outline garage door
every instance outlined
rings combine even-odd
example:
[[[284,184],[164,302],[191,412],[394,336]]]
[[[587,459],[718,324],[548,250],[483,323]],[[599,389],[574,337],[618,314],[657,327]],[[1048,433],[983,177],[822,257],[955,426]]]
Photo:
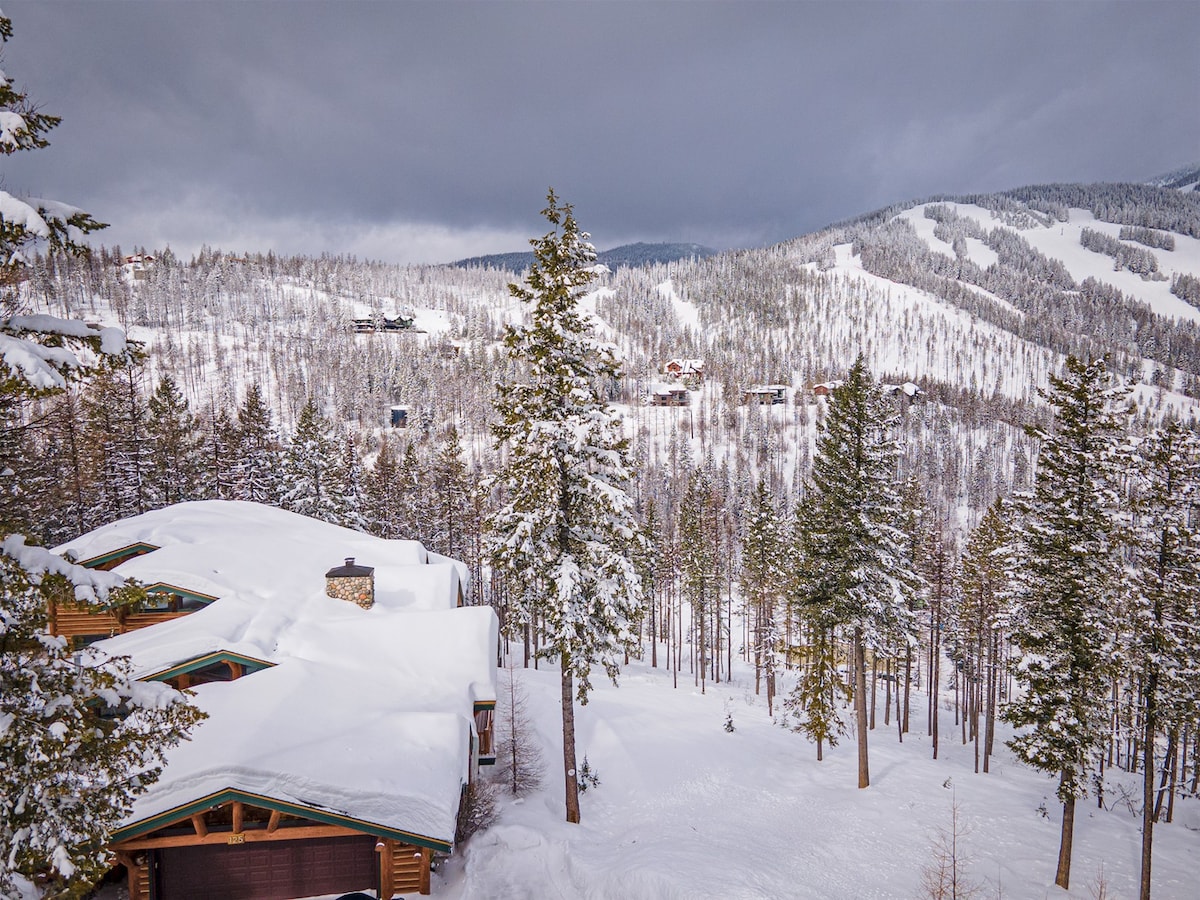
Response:
[[[159,850],[157,871],[158,900],[279,900],[356,891],[375,891],[378,878],[378,861],[374,837],[364,835],[338,838],[258,842],[238,845],[209,845]]]

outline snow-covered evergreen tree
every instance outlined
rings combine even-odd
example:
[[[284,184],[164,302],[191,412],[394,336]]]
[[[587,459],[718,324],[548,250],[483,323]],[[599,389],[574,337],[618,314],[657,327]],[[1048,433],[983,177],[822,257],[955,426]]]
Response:
[[[764,478],[760,478],[751,502],[741,556],[740,585],[747,612],[753,622],[752,632],[754,645],[756,694],[759,690],[760,679],[765,679],[769,715],[773,715],[776,675],[779,668],[778,647],[781,635],[778,618],[778,598],[784,593],[787,576],[785,561],[785,541],[779,525],[779,519],[774,500]]]
[[[163,683],[136,681],[127,661],[86,649],[73,654],[66,639],[49,635],[46,604],[51,595],[94,604],[104,603],[124,589],[121,576],[76,566],[13,535],[0,543],[0,896],[27,896],[37,882],[44,897],[80,897],[109,868],[104,839],[131,810],[132,800],[147,789],[159,775],[165,750],[180,741],[201,716],[178,692]]]
[[[150,444],[147,432],[148,408],[142,392],[142,368],[138,365],[120,365],[100,372],[84,397],[83,405],[87,426],[87,453],[93,490],[90,518],[99,524],[141,514],[150,508],[148,477],[150,473]]]
[[[251,384],[242,403],[238,408],[235,435],[237,444],[234,464],[235,498],[265,504],[277,504],[280,497],[280,470],[281,451],[279,438],[273,423],[270,409],[265,402],[258,384]]]
[[[449,557],[465,561],[470,554],[470,537],[468,527],[473,492],[468,477],[457,427],[452,425],[447,429],[444,439],[436,449],[429,468],[430,515],[426,525],[429,530],[427,536],[429,549]]]
[[[17,196],[0,190],[0,267],[9,273],[26,262],[29,248],[41,240],[53,251],[77,252],[86,249],[82,241],[86,233],[106,227],[86,212],[57,201]],[[25,93],[16,89],[12,78],[0,71],[0,154],[8,155],[21,151],[43,148],[49,144],[46,134],[60,123],[61,118],[41,112]],[[14,313],[15,293],[4,289],[0,294],[0,317]],[[0,42],[6,43],[13,35],[12,20],[0,13]]]
[[[1119,552],[1125,537],[1118,514],[1125,389],[1117,384],[1103,361],[1068,357],[1063,377],[1051,376],[1049,388],[1041,393],[1054,411],[1053,430],[1028,429],[1042,441],[1033,493],[1015,497],[1018,538],[1013,559],[1014,603],[1011,637],[1021,653],[1015,673],[1022,690],[1005,708],[1004,717],[1021,730],[1009,744],[1027,764],[1058,778],[1057,796],[1063,805],[1061,840],[1055,883],[1066,889],[1069,885],[1075,802],[1087,794],[1088,778],[1107,733],[1110,709],[1114,616],[1121,578]]]
[[[170,376],[164,376],[149,401],[146,431],[148,442],[149,470],[147,474],[147,493],[150,507],[159,507],[198,498],[202,473],[200,444],[201,437],[196,420],[189,408],[189,404]]]
[[[611,347],[599,343],[579,306],[580,295],[596,275],[594,249],[578,227],[570,205],[560,203],[552,190],[543,214],[553,227],[543,238],[531,240],[535,255],[524,285],[510,285],[511,295],[529,306],[527,325],[510,327],[505,340],[512,356],[524,364],[521,380],[499,386],[499,421],[494,429],[499,451],[506,454],[501,472],[505,502],[491,520],[489,547],[493,564],[504,573],[509,589],[509,628],[535,621],[542,631],[541,654],[561,663],[564,767],[567,821],[580,821],[575,749],[574,702],[587,702],[593,665],[599,664],[615,681],[619,656],[634,643],[641,600],[640,585],[629,550],[639,535],[627,486],[631,478],[620,417],[600,396],[600,384],[616,376],[617,364]]]
[[[702,466],[691,473],[679,507],[679,562],[681,595],[690,605],[697,652],[696,678],[703,694],[706,690],[712,652],[712,632],[720,597],[719,552],[716,537],[719,533],[718,516],[713,478],[709,466]]]
[[[344,475],[339,441],[331,423],[318,410],[315,400],[311,396],[300,413],[295,430],[284,451],[281,477],[282,507],[297,513],[335,524],[342,524],[346,518],[344,499]]]
[[[381,437],[374,464],[368,472],[364,483],[366,506],[364,514],[368,530],[372,533],[388,539],[397,539],[409,537],[402,532],[399,521],[400,487],[398,480],[399,467],[394,443],[385,432]]]
[[[806,498],[806,515],[799,523],[802,545],[809,547],[797,602],[810,608],[816,621],[849,629],[853,657],[854,683],[852,692],[857,723],[859,788],[869,786],[866,650],[894,655],[915,632],[915,619],[909,603],[918,583],[905,536],[899,526],[901,515],[901,490],[896,478],[897,443],[893,435],[897,414],[860,357],[850,369],[844,382],[833,390],[818,440],[811,479]]]
[[[1200,493],[1200,437],[1172,419],[1141,442],[1136,453],[1136,513],[1133,548],[1132,583],[1122,633],[1121,661],[1128,667],[1127,676],[1138,689],[1143,773],[1142,823],[1141,900],[1150,899],[1153,833],[1158,805],[1155,801],[1156,750],[1161,736],[1167,737],[1167,754],[1185,729],[1197,726],[1200,709],[1200,549],[1195,524]]]

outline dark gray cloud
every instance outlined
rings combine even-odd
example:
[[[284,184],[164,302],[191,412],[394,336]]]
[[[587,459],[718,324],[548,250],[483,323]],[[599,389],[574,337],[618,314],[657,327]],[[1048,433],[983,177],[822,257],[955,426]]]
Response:
[[[726,248],[781,240],[889,203],[931,194],[994,190],[1046,181],[1126,180],[1149,176],[1200,157],[1199,2],[720,3],[552,2],[4,2],[16,32],[5,53],[4,69],[63,122],[50,149],[3,159],[5,187],[72,201],[111,223],[105,243],[171,247],[186,255],[205,243],[232,249],[347,253],[403,261],[434,261],[524,247],[550,184],[569,201],[601,247],[633,240],[688,240]]]

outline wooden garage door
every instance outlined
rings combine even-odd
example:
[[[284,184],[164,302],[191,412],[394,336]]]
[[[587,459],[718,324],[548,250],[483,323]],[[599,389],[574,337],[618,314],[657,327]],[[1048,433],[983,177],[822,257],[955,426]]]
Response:
[[[361,890],[374,892],[377,886],[379,864],[373,837],[366,835],[326,839],[269,841],[238,845],[208,845],[158,850],[157,900],[280,900]]]

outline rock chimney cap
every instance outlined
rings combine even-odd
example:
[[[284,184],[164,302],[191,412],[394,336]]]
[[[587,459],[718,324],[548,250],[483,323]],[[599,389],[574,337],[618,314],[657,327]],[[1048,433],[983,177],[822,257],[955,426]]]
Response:
[[[326,574],[326,578],[335,577],[361,577],[370,576],[374,573],[374,568],[368,566],[356,565],[354,557],[346,557],[344,565],[329,570]]]

